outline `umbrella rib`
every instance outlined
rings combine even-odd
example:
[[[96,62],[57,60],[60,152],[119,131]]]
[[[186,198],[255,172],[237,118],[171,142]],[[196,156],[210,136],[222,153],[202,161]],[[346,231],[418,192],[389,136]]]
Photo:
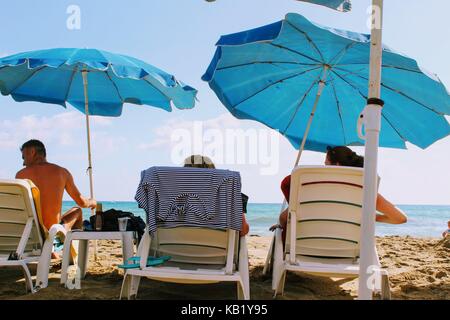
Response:
[[[46,65],[42,66],[37,68],[21,82],[17,85],[14,89],[10,90],[9,94],[11,94],[21,86],[32,77],[39,71],[47,67]]]
[[[334,60],[337,59],[339,62],[340,58],[338,60],[337,57],[338,57],[344,54],[353,47],[356,43],[357,42],[352,42],[349,44],[340,51],[331,59],[330,60],[330,65],[335,65],[338,63],[333,63]]]
[[[303,96],[300,101],[297,105],[296,109],[293,114],[288,123],[285,129],[286,130],[283,130],[282,134],[285,135],[297,114],[299,110],[306,98],[309,94],[316,83],[318,83],[318,79],[319,80],[321,75],[319,75],[312,83]]]
[[[252,98],[263,91],[264,91],[270,87],[286,80],[288,80],[304,74],[311,71],[319,69],[319,67],[314,67],[316,68],[309,69],[285,78],[279,80],[268,85],[249,96],[244,99],[233,106],[230,107],[234,110],[238,105],[239,105]]]
[[[287,23],[291,25],[294,29],[303,34],[307,41],[311,43],[312,45],[316,50],[319,54],[322,60],[322,62],[325,62],[323,55],[317,46],[312,39],[307,34],[307,33],[298,28],[287,20],[286,21]]]
[[[405,71],[407,71],[415,73],[423,74],[424,73],[420,71],[402,67],[390,65],[382,65],[382,68],[388,68],[397,69]],[[359,65],[363,65],[367,66],[367,63],[347,63],[343,64],[335,64],[335,66],[344,66]]]
[[[148,81],[146,77],[145,77],[142,79],[152,87],[162,94],[162,95],[168,99],[170,105],[170,101],[172,101],[172,99],[162,91],[154,85]]]
[[[356,91],[367,101],[367,96],[362,93],[358,88],[334,71],[332,72],[335,74],[346,83]],[[381,115],[387,122],[391,127],[398,135],[403,141],[407,141],[400,133],[391,123],[386,117],[382,111]]]
[[[291,64],[298,65],[313,66],[317,66],[322,64],[313,64],[294,62],[274,61],[258,61],[256,62],[252,62],[229,66],[217,68],[216,70],[222,70],[245,66],[249,65],[258,64]]]
[[[385,83],[381,83],[381,86],[404,97],[431,111],[439,115],[445,115],[424,104],[418,101],[412,97],[402,92],[384,84]],[[369,79],[360,75],[341,68],[335,68],[337,69],[349,72],[349,74],[355,75],[355,76],[368,81]]]
[[[344,141],[344,145],[346,145],[347,144],[346,139],[345,129],[341,113],[341,108],[339,100],[337,96],[337,91],[335,86],[333,82],[334,81],[330,81],[331,84],[333,89],[333,93],[335,98],[338,110],[338,114],[340,119],[343,135]]]
[[[67,91],[65,96],[64,101],[67,101],[67,99],[69,95],[73,80],[77,71],[78,67],[79,66],[75,66],[75,67],[71,75],[71,76],[68,86]]]
[[[269,45],[274,46],[278,48],[286,50],[297,54],[303,57],[311,60],[318,63],[319,64],[323,64],[322,62],[318,60],[300,52],[289,48],[284,46],[272,43],[269,43]]]
[[[116,84],[112,79],[107,70],[106,72],[105,72],[108,78],[111,82],[115,88],[117,93],[119,97],[122,102],[123,103],[124,103],[124,99],[122,97]]]

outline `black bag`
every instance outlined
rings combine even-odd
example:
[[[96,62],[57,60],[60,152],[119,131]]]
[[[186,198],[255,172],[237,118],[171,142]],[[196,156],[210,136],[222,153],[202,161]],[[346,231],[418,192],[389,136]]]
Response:
[[[138,238],[138,244],[141,239],[145,229],[146,225],[143,219],[134,215],[133,213],[121,211],[121,210],[110,209],[105,211],[101,213],[102,223],[102,231],[119,231],[118,218],[122,218],[127,217],[131,219],[127,223],[127,231],[133,231],[137,232]],[[90,216],[90,222],[92,226],[95,226],[96,219],[96,215]]]

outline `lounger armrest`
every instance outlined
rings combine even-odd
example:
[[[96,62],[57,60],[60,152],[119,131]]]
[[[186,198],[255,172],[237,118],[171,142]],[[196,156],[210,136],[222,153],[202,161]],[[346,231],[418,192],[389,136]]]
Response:
[[[274,241],[273,255],[272,276],[272,289],[277,290],[279,286],[280,279],[282,275],[284,268],[285,260],[284,256],[284,252],[282,238],[282,230],[278,228],[275,230]],[[285,261],[288,262],[290,261]]]
[[[139,245],[137,250],[137,254],[140,258],[140,269],[144,269],[148,266],[146,264],[149,253],[151,242],[151,237],[148,228],[144,229],[144,234]]]
[[[66,237],[67,231],[63,226],[59,224],[55,224],[51,226],[51,227],[45,240],[42,250],[38,265],[36,279],[36,288],[46,288],[48,285],[48,276],[51,259],[51,255],[53,248],[54,239],[58,234],[62,234]]]
[[[249,270],[248,272],[249,266],[248,253],[248,249],[247,245],[246,236],[242,236],[241,238],[240,236],[239,256],[239,265],[238,263],[239,272],[244,275],[248,276]]]

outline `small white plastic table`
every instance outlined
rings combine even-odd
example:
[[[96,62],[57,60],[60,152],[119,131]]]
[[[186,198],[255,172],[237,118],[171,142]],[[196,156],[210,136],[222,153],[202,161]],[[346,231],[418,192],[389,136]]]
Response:
[[[75,230],[67,232],[64,244],[63,257],[61,271],[61,284],[66,284],[68,276],[68,272],[70,257],[70,246],[73,240],[79,240],[78,255],[78,268],[77,272],[79,272],[80,279],[84,279],[87,270],[89,247],[89,240],[122,240],[122,245],[123,259],[125,264],[125,260],[133,256],[133,231],[81,231]]]

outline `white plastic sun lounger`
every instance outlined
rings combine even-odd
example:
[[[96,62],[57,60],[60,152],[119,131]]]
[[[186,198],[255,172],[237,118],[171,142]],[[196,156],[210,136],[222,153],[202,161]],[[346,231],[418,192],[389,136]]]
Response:
[[[45,238],[43,230],[41,229],[30,183],[27,180],[18,179],[14,180],[0,180],[0,268],[9,267],[16,267],[22,268],[25,276],[26,291],[35,292],[37,288],[45,288],[48,284],[48,275],[54,238],[58,234],[65,235],[66,231],[61,225],[53,225]],[[36,288],[33,284],[31,275],[28,265],[37,263]],[[15,255],[14,260],[10,259],[11,254]]]
[[[283,294],[286,275],[286,271],[302,272],[319,276],[341,278],[357,278],[359,274],[360,231],[363,191],[363,169],[357,168],[330,166],[301,166],[292,170],[289,209],[285,251],[283,247],[280,228],[276,230],[273,243],[273,257],[269,256],[266,263],[272,261],[273,272],[272,287],[276,295],[281,292]],[[370,285],[374,293],[380,293],[383,299],[390,298],[389,284],[387,271],[381,268],[376,248],[373,248],[373,268],[369,271],[373,274],[372,281]]]
[[[167,282],[187,284],[201,284],[223,282],[237,282],[237,299],[250,299],[248,256],[245,237],[239,237],[239,232],[232,230],[217,230],[205,228],[189,227],[178,227],[174,228],[159,228],[152,240],[147,229],[138,249],[138,254],[141,258],[141,268],[135,269],[128,269],[125,274],[120,297],[124,295],[129,299],[136,297],[141,276],[155,280]],[[147,267],[142,262],[147,260],[149,254],[156,257],[168,255],[172,258],[161,266]]]

